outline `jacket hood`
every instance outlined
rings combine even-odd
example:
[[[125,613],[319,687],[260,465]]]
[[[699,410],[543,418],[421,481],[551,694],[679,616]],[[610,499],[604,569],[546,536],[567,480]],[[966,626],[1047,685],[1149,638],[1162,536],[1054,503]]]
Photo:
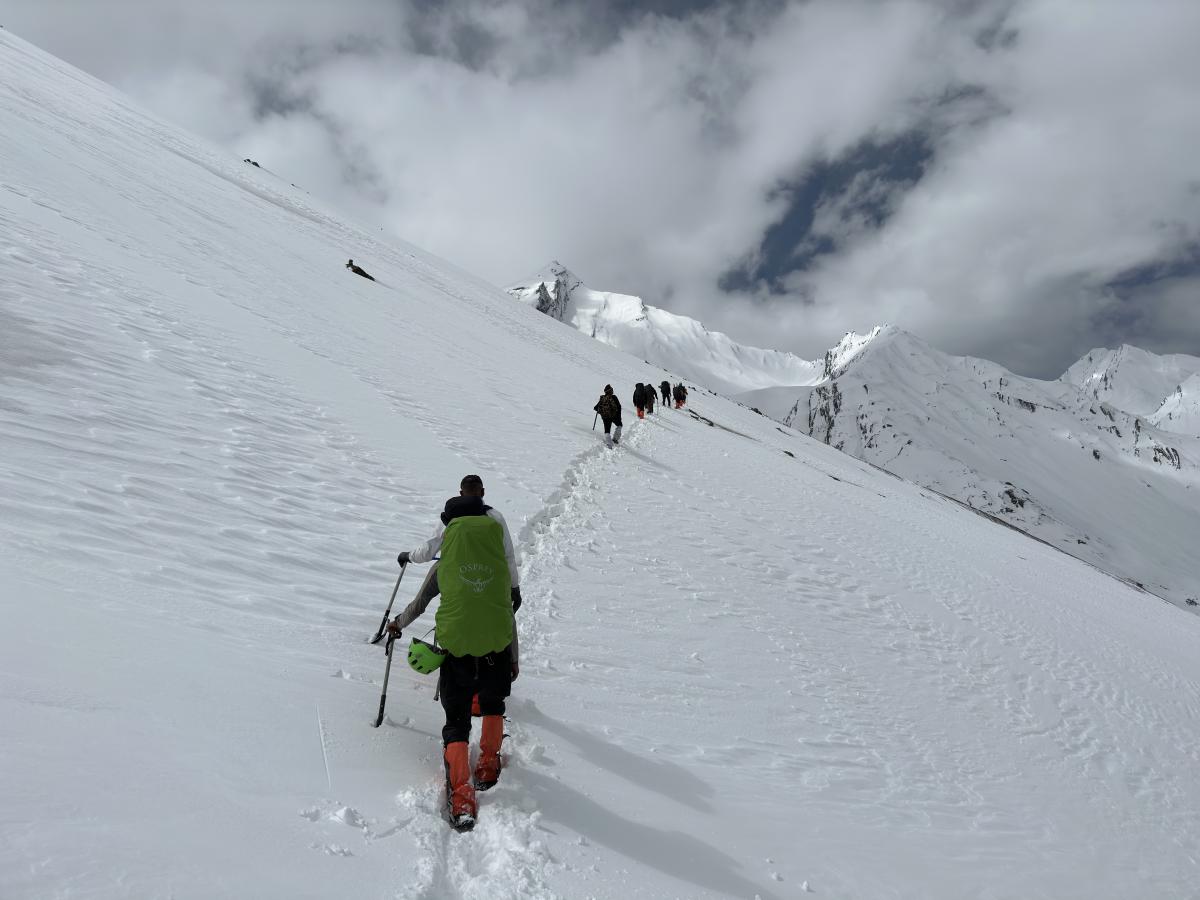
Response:
[[[443,524],[447,525],[454,519],[459,517],[484,515],[491,507],[485,504],[482,498],[473,496],[456,496],[447,500],[443,511],[440,517]]]

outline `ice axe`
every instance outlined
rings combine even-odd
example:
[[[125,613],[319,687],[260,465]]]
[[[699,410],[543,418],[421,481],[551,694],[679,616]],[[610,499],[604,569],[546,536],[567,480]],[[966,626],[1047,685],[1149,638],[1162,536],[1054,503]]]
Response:
[[[396,635],[389,635],[386,645],[387,665],[386,663],[385,673],[377,716],[373,727],[379,728],[384,718],[387,693],[387,687],[393,655],[393,647],[396,639]]]
[[[387,624],[391,609],[406,568],[406,564],[401,566],[401,570],[392,593],[377,633],[370,640],[370,644],[377,644],[383,637]]]

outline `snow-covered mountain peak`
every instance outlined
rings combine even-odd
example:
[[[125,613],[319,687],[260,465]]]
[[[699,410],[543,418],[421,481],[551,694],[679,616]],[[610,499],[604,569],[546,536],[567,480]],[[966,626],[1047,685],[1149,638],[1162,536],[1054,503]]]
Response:
[[[557,260],[553,260],[524,280],[524,284],[535,286],[540,283],[547,283],[551,285],[560,280],[564,282],[571,288],[582,286],[582,279]],[[509,290],[516,290],[515,286]]]
[[[1166,431],[1192,435],[1200,435],[1200,372],[1188,377],[1169,395],[1149,418],[1154,425]]]
[[[920,352],[933,351],[930,347],[914,335],[891,324],[880,324],[863,334],[851,331],[846,333],[836,345],[826,352],[824,359],[823,378],[836,378],[845,372],[870,349],[878,350],[883,347],[897,344],[912,345]]]
[[[1183,354],[1156,354],[1128,344],[1123,344],[1114,349],[1095,348],[1070,367],[1059,380],[1080,390],[1095,400],[1105,402],[1134,415],[1154,416],[1167,397],[1192,376],[1200,373],[1200,357]],[[1182,431],[1178,420],[1165,420],[1172,431]]]
[[[813,384],[821,378],[822,364],[806,360],[785,351],[755,348],[735,342],[725,334],[710,330],[697,320],[648,305],[640,296],[592,289],[557,259],[507,290],[511,296],[591,336],[658,367],[649,380],[684,378],[721,393],[736,394],[764,388]]]

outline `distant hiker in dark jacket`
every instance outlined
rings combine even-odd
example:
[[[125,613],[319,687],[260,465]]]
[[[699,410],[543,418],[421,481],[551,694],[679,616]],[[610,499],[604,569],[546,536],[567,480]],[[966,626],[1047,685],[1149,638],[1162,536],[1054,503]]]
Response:
[[[657,393],[655,389],[652,385],[646,384],[644,392],[645,405],[647,414],[653,414],[657,398]]]
[[[682,408],[686,399],[686,391],[682,383],[675,385],[672,390],[672,395],[675,402],[675,408],[678,409]]]
[[[351,270],[355,274],[370,280],[375,281],[374,277],[372,276],[359,266],[355,265],[353,259],[349,259],[345,267]]]
[[[621,414],[621,406],[619,400],[614,393],[611,385],[606,385],[603,393],[594,409],[600,416],[604,424],[605,441],[607,446],[611,448],[614,444],[619,444],[622,429]],[[610,430],[614,424],[616,426],[615,431],[610,438]]]
[[[661,383],[660,388],[662,399],[662,403],[665,407],[670,405],[670,385],[669,381],[665,380]]]
[[[424,612],[434,595],[443,594],[436,616],[436,642],[447,653],[439,671],[439,694],[447,721],[442,731],[450,820],[457,828],[470,828],[477,815],[476,789],[487,790],[498,781],[506,697],[519,673],[515,613],[521,604],[516,552],[503,515],[483,502],[484,488],[479,475],[465,475],[460,484],[460,495],[447,500],[434,535],[412,551],[401,552],[396,559],[403,566],[431,561],[440,551],[441,561],[432,568],[415,600],[387,626],[394,638]],[[472,697],[477,694],[483,721],[479,756],[472,785],[469,760]]]
[[[644,419],[644,410],[646,402],[646,388],[643,383],[637,383],[634,390],[632,399],[639,419]]]

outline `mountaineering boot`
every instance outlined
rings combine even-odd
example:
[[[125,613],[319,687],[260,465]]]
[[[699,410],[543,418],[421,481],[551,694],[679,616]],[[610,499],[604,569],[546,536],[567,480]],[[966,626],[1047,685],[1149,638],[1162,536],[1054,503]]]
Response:
[[[610,450],[614,445],[613,440],[610,435],[606,434],[604,437],[605,444]]]
[[[504,734],[503,715],[488,715],[483,717],[479,757],[474,774],[474,784],[476,789],[482,791],[490,789],[497,783],[501,768],[500,749]]]
[[[468,748],[467,742],[459,741],[446,745],[444,755],[447,783],[447,801],[449,822],[456,830],[465,831],[474,827],[478,809],[474,789],[471,783]]]
[[[619,424],[615,429],[612,438],[614,444],[619,444],[622,428]]]

